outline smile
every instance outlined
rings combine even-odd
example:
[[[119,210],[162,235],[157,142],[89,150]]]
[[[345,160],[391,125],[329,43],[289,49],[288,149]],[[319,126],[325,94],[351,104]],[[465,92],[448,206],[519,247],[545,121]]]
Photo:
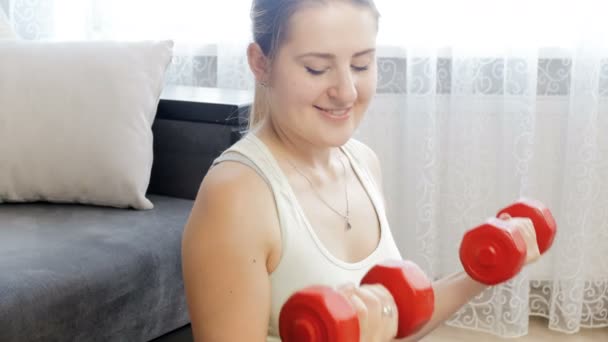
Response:
[[[313,106],[326,116],[331,118],[334,119],[343,119],[348,118],[351,111],[352,107],[339,109],[327,109],[316,106]]]

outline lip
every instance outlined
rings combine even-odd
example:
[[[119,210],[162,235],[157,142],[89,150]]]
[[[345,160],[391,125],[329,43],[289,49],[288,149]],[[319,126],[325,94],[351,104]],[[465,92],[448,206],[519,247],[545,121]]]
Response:
[[[326,109],[322,107],[316,106],[314,106],[323,116],[333,121],[343,121],[349,118],[352,112],[352,107],[343,108],[337,109]],[[338,116],[331,113],[329,112],[335,112],[338,111],[344,111],[344,113]]]

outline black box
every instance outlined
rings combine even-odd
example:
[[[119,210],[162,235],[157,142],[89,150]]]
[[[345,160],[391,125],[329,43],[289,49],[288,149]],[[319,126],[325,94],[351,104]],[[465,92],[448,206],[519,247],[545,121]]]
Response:
[[[234,143],[239,140],[246,128],[247,119],[253,98],[253,92],[239,90],[180,86],[165,87],[160,99],[155,121],[152,128],[154,136],[154,161],[148,192],[158,194],[190,199],[194,199],[202,180],[213,160]]]

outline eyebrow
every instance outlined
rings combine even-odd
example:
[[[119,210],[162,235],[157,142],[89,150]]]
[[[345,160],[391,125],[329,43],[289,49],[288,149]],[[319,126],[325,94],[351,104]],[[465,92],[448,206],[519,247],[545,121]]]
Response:
[[[295,58],[300,59],[306,57],[316,57],[326,59],[334,59],[335,55],[328,53],[311,52],[309,53],[301,54]],[[376,48],[372,48],[362,51],[358,52],[353,55],[353,57],[357,57],[374,52],[375,52]]]

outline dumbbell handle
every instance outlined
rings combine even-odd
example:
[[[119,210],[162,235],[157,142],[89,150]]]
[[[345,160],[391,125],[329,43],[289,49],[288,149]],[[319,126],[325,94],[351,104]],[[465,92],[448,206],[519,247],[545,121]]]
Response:
[[[502,209],[498,212],[497,217],[505,213],[513,217],[527,217],[531,219],[536,232],[536,238],[540,253],[543,254],[552,246],[556,232],[557,227],[555,219],[548,208],[544,204],[537,200],[525,198],[522,198],[515,203],[507,207]],[[533,215],[530,214],[530,210],[534,210]]]
[[[360,329],[356,311],[340,293],[326,286],[312,286],[297,292],[290,297],[283,306],[279,318],[279,328],[281,337],[284,342],[343,342],[358,341]],[[388,261],[373,267],[362,279],[361,284],[382,284],[392,295],[397,307],[398,325],[397,338],[401,338],[412,334],[422,327],[431,318],[434,308],[434,295],[431,283],[418,266],[411,261]]]
[[[404,260],[393,260],[377,265],[370,270],[361,281],[362,284],[381,284],[391,293],[397,307],[399,321],[398,324],[397,338],[402,338],[411,335],[417,331],[430,320],[434,310],[434,292],[430,281],[424,272],[420,269],[418,265],[410,261]]]
[[[527,247],[521,232],[508,221],[492,218],[483,224],[468,231],[464,237],[460,249],[460,258],[467,273],[474,279],[488,285],[495,285],[510,279],[518,273],[525,263]],[[504,212],[512,217],[527,217],[531,219],[535,229],[540,252],[543,253],[549,249],[553,242],[556,232],[556,224],[549,210],[540,202],[528,199],[521,199],[513,204],[499,211],[499,218]]]

